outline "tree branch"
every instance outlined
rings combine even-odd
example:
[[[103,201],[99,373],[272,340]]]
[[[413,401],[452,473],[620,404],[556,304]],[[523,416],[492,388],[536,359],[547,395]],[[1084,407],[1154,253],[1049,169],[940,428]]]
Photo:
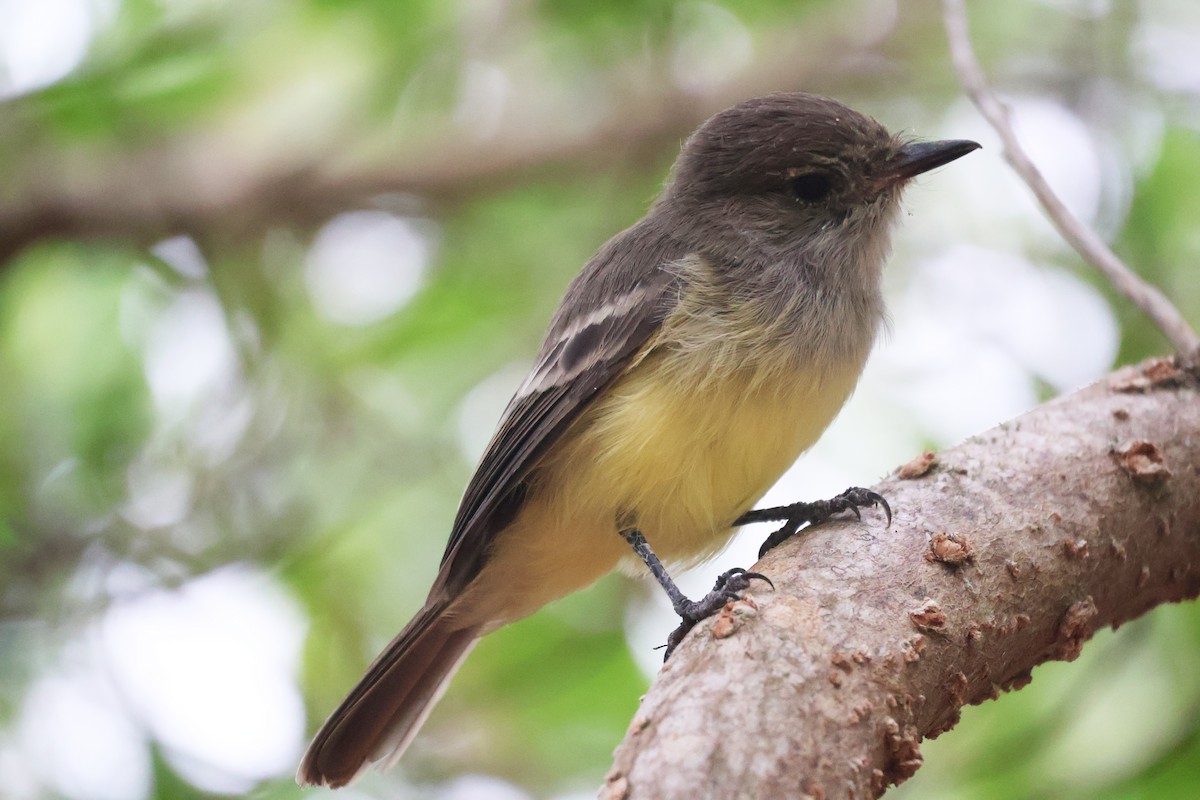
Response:
[[[1060,234],[1084,260],[1099,270],[1117,290],[1151,318],[1181,355],[1200,353],[1200,338],[1166,296],[1155,287],[1144,281],[1118,257],[1096,232],[1072,214],[1055,193],[1019,143],[1010,121],[1008,110],[991,91],[971,44],[963,0],[943,0],[943,16],[953,62],[963,87],[982,115],[998,134],[1003,144],[1005,158],[1032,191],[1048,217]]]
[[[613,68],[601,107],[608,110],[594,126],[580,132],[555,120],[513,119],[486,140],[459,125],[420,140],[396,142],[362,160],[343,156],[363,146],[358,142],[330,142],[322,153],[308,154],[299,163],[284,153],[264,154],[262,160],[247,161],[217,143],[193,135],[155,149],[123,154],[109,164],[95,163],[86,177],[73,172],[55,174],[50,166],[34,175],[26,186],[10,184],[0,196],[0,265],[35,242],[52,238],[90,239],[113,238],[145,245],[175,234],[201,235],[214,230],[227,237],[255,235],[274,225],[308,227],[345,210],[386,203],[388,197],[415,196],[436,208],[445,208],[530,180],[532,173],[570,166],[581,171],[637,167],[649,154],[656,157],[713,113],[745,97],[820,83],[824,87],[851,80],[865,68],[862,56],[877,44],[837,34],[855,20],[855,10],[832,5],[827,12],[807,16],[803,30],[781,30],[765,37],[753,66],[737,77],[699,93],[682,89],[659,58]]]
[[[602,798],[678,798],[873,797],[911,776],[923,761],[918,744],[955,726],[961,707],[1028,684],[1032,667],[1049,660],[1073,660],[1096,629],[1134,618],[1159,604],[1196,597],[1200,589],[1200,379],[1160,359],[1116,373],[1107,380],[1050,403],[942,453],[932,464],[918,460],[876,486],[897,512],[889,530],[876,520],[827,524],[782,546],[753,567],[772,578],[777,590],[757,589],[690,634],[655,681],[616,752]]]

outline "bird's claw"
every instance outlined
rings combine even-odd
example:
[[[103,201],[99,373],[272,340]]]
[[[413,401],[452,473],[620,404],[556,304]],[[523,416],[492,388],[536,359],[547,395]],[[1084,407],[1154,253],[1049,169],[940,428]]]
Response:
[[[664,662],[669,659],[674,650],[690,630],[701,621],[716,614],[731,601],[741,599],[740,593],[750,587],[752,580],[757,579],[764,581],[774,590],[774,583],[762,573],[751,572],[743,568],[732,568],[718,576],[713,589],[704,597],[696,601],[687,600],[675,606],[675,610],[681,617],[680,625],[669,635],[664,656]]]
[[[852,512],[858,521],[862,520],[861,508],[878,506],[884,511],[887,525],[892,523],[892,510],[884,497],[877,492],[857,487],[852,487],[828,500],[794,504],[789,506],[751,511],[739,518],[735,524],[763,521],[782,521],[783,525],[768,537],[758,552],[760,558],[772,549],[793,536],[804,526],[812,527],[825,521],[837,514],[848,511]]]

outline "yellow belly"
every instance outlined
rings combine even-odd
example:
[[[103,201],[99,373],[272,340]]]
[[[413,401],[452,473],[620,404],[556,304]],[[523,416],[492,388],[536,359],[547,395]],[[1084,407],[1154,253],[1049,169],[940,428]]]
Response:
[[[842,406],[861,372],[859,363],[835,373],[798,370],[765,374],[747,367],[716,377],[680,358],[655,354],[641,363],[586,412],[539,471],[540,477],[516,521],[498,538],[488,564],[473,590],[474,607],[507,608],[506,622],[529,613],[548,602],[591,583],[621,563],[631,564],[639,575],[645,570],[618,533],[619,522],[639,527],[662,560],[675,565],[691,565],[723,548],[732,534],[731,522],[752,506],[805,449],[815,441]]]

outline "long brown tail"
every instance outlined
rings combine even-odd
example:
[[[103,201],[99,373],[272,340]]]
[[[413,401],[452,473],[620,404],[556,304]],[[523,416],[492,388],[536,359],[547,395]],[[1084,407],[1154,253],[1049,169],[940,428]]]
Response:
[[[446,615],[441,604],[422,610],[373,662],[365,675],[319,730],[305,754],[298,769],[297,780],[300,785],[324,785],[335,789],[351,782],[372,762],[393,763],[404,751],[443,692],[450,678],[480,636],[480,629],[456,627],[454,618]]]

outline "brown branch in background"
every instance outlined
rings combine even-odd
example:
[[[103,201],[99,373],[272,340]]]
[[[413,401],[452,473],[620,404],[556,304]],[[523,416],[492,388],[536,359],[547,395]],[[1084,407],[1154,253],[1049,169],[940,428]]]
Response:
[[[362,148],[359,142],[330,142],[322,155],[306,154],[299,164],[274,154],[265,160],[239,163],[218,142],[197,146],[198,136],[93,165],[88,176],[55,173],[51,164],[26,186],[9,184],[0,196],[0,265],[28,246],[47,239],[112,239],[141,246],[178,234],[198,236],[218,230],[224,238],[256,236],[273,226],[310,227],[344,211],[367,207],[388,207],[400,200],[399,212],[412,214],[414,197],[420,205],[416,213],[441,213],[462,203],[568,167],[576,173],[644,167],[647,157],[660,158],[709,115],[745,97],[788,89],[835,90],[840,82],[851,85],[868,64],[864,57],[878,42],[847,38],[837,32],[859,26],[853,8],[836,6],[806,16],[803,30],[782,30],[765,37],[754,64],[736,78],[699,92],[682,90],[658,58],[614,67],[600,107],[608,110],[594,126],[579,132],[547,120],[511,119],[486,140],[456,127],[419,142],[399,141],[363,160],[346,155]]]
[[[896,511],[888,529],[879,518],[826,524],[781,546],[752,568],[769,576],[777,589],[756,589],[689,634],[650,688],[617,751],[602,797],[612,800],[726,798],[871,798],[912,776],[923,762],[919,744],[955,726],[962,708],[1028,684],[1033,667],[1048,660],[1073,660],[1096,629],[1125,622],[1162,603],[1194,598],[1200,591],[1200,380],[1169,360],[1156,360],[1054,401],[946,451],[915,462],[875,487]]]
[[[943,0],[943,16],[953,62],[963,87],[981,113],[1001,138],[1006,159],[1021,178],[1031,189],[1055,228],[1083,259],[1101,271],[1117,290],[1151,318],[1181,355],[1200,353],[1200,338],[1166,296],[1155,287],[1144,281],[1113,252],[1097,233],[1072,214],[1057,196],[1019,143],[1010,121],[1008,110],[992,92],[972,47],[963,0]]]

